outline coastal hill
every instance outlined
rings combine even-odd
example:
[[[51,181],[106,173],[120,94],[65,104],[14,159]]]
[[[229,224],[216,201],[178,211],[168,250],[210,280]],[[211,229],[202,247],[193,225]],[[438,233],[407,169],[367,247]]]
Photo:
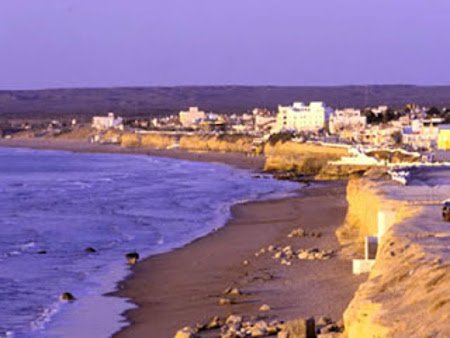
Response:
[[[334,107],[358,107],[382,105],[388,105],[394,107],[402,107],[409,102],[427,106],[450,106],[450,86],[375,85],[367,86],[294,87],[268,86],[202,86],[110,88],[60,89],[0,91],[0,118],[40,118],[53,116],[57,117],[66,116],[88,117],[93,115],[114,111],[124,116],[137,116],[162,115],[176,112],[189,106],[199,106],[203,109],[222,113],[248,111],[256,107],[276,108],[278,104],[289,104],[297,100],[308,101],[321,100]]]

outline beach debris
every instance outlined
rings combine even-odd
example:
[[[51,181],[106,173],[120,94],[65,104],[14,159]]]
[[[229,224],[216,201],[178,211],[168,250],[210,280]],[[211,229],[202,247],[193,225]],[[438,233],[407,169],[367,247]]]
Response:
[[[259,311],[262,312],[267,312],[271,310],[270,306],[266,304],[264,304],[260,306]]]
[[[88,247],[83,250],[87,253],[95,253],[96,251],[97,250],[92,247]]]
[[[39,254],[47,254],[47,251],[45,250],[40,250],[36,253]]]
[[[184,327],[184,328],[178,331],[177,332],[174,338],[199,338],[198,334],[197,336],[195,330],[189,327]]]
[[[72,293],[68,292],[65,292],[60,295],[60,300],[65,301],[67,301],[72,302],[76,300],[76,299]]]
[[[314,318],[309,318],[307,319],[298,319],[289,321],[283,324],[281,330],[278,334],[278,338],[282,337],[284,338],[301,337],[308,338],[312,338],[316,337],[315,322]]]
[[[218,305],[224,306],[225,305],[230,305],[232,304],[232,300],[228,298],[223,297],[225,298],[220,298],[218,301]]]
[[[248,266],[249,265],[249,261],[248,260],[244,260],[242,264],[245,266]]]
[[[136,264],[139,259],[139,254],[136,252],[129,252],[131,253],[127,253],[125,257],[126,257],[128,264],[132,265]]]

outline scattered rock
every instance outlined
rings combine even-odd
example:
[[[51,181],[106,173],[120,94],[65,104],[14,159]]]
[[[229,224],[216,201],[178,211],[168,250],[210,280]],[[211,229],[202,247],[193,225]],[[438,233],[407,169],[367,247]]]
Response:
[[[248,260],[244,260],[242,264],[245,266],[248,266],[249,265],[249,261]]]
[[[267,249],[268,252],[273,252],[277,250],[277,247],[273,245],[269,245]]]
[[[328,325],[332,323],[332,319],[326,316],[321,316],[316,322],[316,326],[324,326]]]
[[[292,262],[291,264],[291,261],[288,260],[283,258],[281,261],[281,265],[291,266]]]
[[[260,306],[259,311],[262,312],[267,312],[271,310],[270,306],[266,304],[264,304]]]
[[[315,231],[311,231],[309,234],[309,236],[319,238],[322,236],[321,232]]]
[[[320,250],[316,248],[311,248],[313,249],[306,249],[308,250],[301,249],[297,254],[297,258],[300,260],[326,260],[331,258],[333,254],[333,250]]]
[[[218,301],[218,305],[224,306],[225,305],[231,305],[232,303],[231,299],[227,298],[220,298]]]
[[[251,337],[255,337],[253,338],[259,337],[263,337],[267,332],[267,325],[265,321],[258,321],[251,327],[250,332]]]
[[[306,235],[305,230],[301,228],[298,228],[293,230],[288,234],[287,238],[299,237],[304,237]]]
[[[206,324],[198,323],[197,323],[195,327],[195,331],[198,332],[206,330],[207,326]]]
[[[303,260],[308,259],[309,253],[307,251],[303,251],[298,254],[298,259]]]
[[[313,317],[308,319],[300,319],[289,321],[283,324],[283,328],[278,334],[278,338],[315,338],[316,334],[315,329],[315,322]]]
[[[199,337],[193,329],[189,327],[185,327],[177,332],[174,338],[199,338]]]
[[[139,254],[136,252],[129,252],[131,253],[127,253],[125,257],[126,257],[128,264],[132,265],[136,264],[139,259]]]
[[[83,250],[87,253],[95,253],[96,251],[97,250],[92,247],[88,247]]]
[[[68,292],[65,292],[61,294],[60,297],[61,300],[66,301],[72,302],[76,300],[76,299],[72,293]]]
[[[240,289],[236,288],[232,288],[229,293],[229,295],[238,296],[242,295],[242,291],[241,293]]]
[[[275,253],[273,257],[275,259],[279,259],[283,256],[283,252],[281,251],[279,251]]]
[[[222,324],[222,322],[218,316],[214,316],[209,322],[206,326],[207,329],[215,329],[219,328]]]

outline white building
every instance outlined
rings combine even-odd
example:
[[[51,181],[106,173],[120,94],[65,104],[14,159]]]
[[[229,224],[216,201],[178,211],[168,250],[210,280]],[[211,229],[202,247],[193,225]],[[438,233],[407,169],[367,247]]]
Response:
[[[296,102],[291,106],[279,106],[278,109],[276,128],[277,131],[312,131],[314,132],[324,128],[329,115],[331,113],[331,109],[326,107],[323,102],[312,102],[307,106],[301,102]]]
[[[330,115],[329,122],[329,130],[331,134],[338,134],[343,131],[357,131],[365,129],[367,124],[367,120],[366,116],[361,116],[361,111],[355,109],[349,108],[341,110],[336,110]]]
[[[179,119],[182,126],[185,127],[191,127],[197,124],[206,118],[206,115],[204,111],[200,111],[197,107],[190,107],[188,111],[180,111],[179,115]]]
[[[92,120],[92,127],[98,130],[106,130],[111,128],[122,129],[123,127],[123,119],[120,117],[115,118],[114,113],[110,112],[107,116],[94,116]]]

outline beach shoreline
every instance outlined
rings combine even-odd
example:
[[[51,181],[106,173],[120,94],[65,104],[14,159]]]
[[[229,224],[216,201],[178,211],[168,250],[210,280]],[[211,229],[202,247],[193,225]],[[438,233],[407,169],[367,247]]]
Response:
[[[106,153],[121,154],[142,155],[171,158],[175,159],[202,162],[226,164],[239,169],[244,169],[256,173],[260,172],[264,169],[265,157],[261,155],[257,156],[249,156],[243,153],[219,152],[194,152],[176,148],[172,149],[159,149],[147,147],[123,147],[119,145],[111,144],[104,144],[92,143],[87,140],[79,139],[47,138],[22,138],[0,139],[0,147],[22,148],[26,148],[44,150],[58,150],[85,153]]]
[[[328,261],[295,262],[293,267],[283,266],[269,256],[255,260],[254,252],[271,244],[282,245],[294,244],[296,249],[314,246],[339,252],[340,246],[334,234],[343,221],[346,214],[345,183],[328,183],[323,187],[303,189],[297,196],[242,203],[232,206],[231,217],[222,228],[178,249],[147,258],[134,267],[126,278],[118,283],[117,290],[107,296],[123,297],[139,307],[125,312],[125,317],[129,324],[112,337],[173,337],[177,329],[187,325],[193,326],[215,315],[225,316],[237,311],[246,316],[258,316],[257,304],[270,303],[272,309],[267,317],[282,320],[324,315],[340,320],[357,287],[366,277],[351,275],[351,262],[338,256]],[[166,157],[184,160],[226,164],[255,173],[260,173],[264,165],[264,156],[250,157],[244,154],[204,152],[196,153],[178,149],[162,150],[147,148],[124,148],[117,145],[100,145],[81,140],[45,139],[1,139],[0,147],[12,147],[94,153],[133,154]],[[246,293],[242,303],[228,307],[218,307],[217,299],[227,286],[240,286]],[[287,233],[299,225],[309,231],[322,231],[322,238],[306,238],[292,242],[286,238]],[[171,289],[172,293],[150,286],[154,278],[154,285]],[[306,304],[300,304],[294,294],[307,299]],[[247,259],[252,263],[247,267],[242,267],[242,261]],[[300,283],[295,282],[299,275],[307,277]],[[266,275],[273,276],[273,280],[262,282]],[[183,283],[186,276],[196,282]],[[311,289],[318,283],[320,287],[312,293]],[[152,272],[157,269],[159,276],[153,276]],[[159,304],[157,308],[150,306],[154,303]],[[201,337],[213,337],[210,333]],[[228,243],[233,243],[231,252]],[[180,270],[180,275],[171,272]],[[274,289],[267,290],[267,285]]]
[[[248,318],[262,316],[267,319],[289,320],[299,318],[327,316],[339,321],[359,284],[367,277],[352,275],[350,260],[339,257],[340,246],[334,233],[343,220],[346,212],[345,193],[345,184],[340,183],[325,187],[305,189],[296,196],[272,200],[248,202],[232,206],[232,217],[222,228],[179,249],[147,258],[132,268],[132,273],[118,285],[118,291],[112,295],[129,299],[139,306],[124,313],[130,324],[112,337],[149,337],[172,338],[179,328],[207,322],[213,316],[225,317],[236,313]],[[315,247],[334,250],[338,254],[330,260],[318,261],[306,261],[294,260],[292,266],[283,266],[268,253],[257,258],[253,253],[271,244],[282,246],[291,245],[296,249]],[[235,305],[218,306],[217,302],[226,287],[238,287],[245,294],[237,299]],[[320,231],[321,237],[286,238],[291,229],[301,227],[308,231]],[[268,304],[272,309],[263,315],[258,310],[262,304]],[[217,331],[202,333],[201,337],[217,337]],[[247,266],[242,265],[244,260],[250,261]]]

